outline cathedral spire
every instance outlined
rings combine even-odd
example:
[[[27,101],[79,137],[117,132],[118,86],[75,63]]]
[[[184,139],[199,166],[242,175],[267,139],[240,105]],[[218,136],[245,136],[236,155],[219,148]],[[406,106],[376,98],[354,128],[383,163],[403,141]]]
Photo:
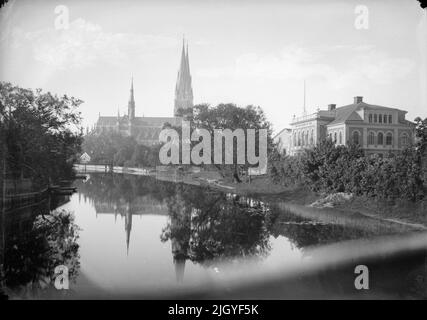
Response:
[[[126,238],[126,242],[127,256],[129,253],[130,238],[132,226],[132,214],[130,205],[128,204],[126,208],[125,217],[125,224]]]
[[[133,76],[132,76],[130,94],[130,96],[128,104],[128,114],[129,120],[133,120],[135,117],[135,104],[134,93],[133,80]]]
[[[186,46],[185,39],[183,39],[180,68],[178,72],[175,93],[174,116],[177,116],[179,109],[185,109],[193,107],[193,94],[191,81],[191,77],[189,65],[188,50],[188,41]]]

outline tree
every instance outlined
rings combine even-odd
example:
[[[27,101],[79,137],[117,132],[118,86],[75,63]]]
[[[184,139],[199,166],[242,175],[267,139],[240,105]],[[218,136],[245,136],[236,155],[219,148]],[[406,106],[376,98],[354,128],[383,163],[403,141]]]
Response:
[[[119,166],[136,166],[153,167],[158,164],[159,151],[160,145],[147,146],[138,144],[135,138],[131,136],[125,136],[117,132],[92,132],[84,137],[82,149],[89,154],[93,163],[112,163]]]
[[[208,130],[213,138],[215,129],[220,129],[222,130],[229,129],[233,131],[237,129],[243,129],[245,132],[249,129],[256,129],[255,142],[255,152],[259,155],[259,129],[267,129],[267,155],[274,149],[271,125],[267,120],[262,108],[250,105],[243,108],[235,105],[230,103],[227,104],[220,104],[215,107],[211,107],[206,104],[196,105],[193,110],[193,129],[200,128]],[[240,182],[240,171],[247,170],[251,166],[245,156],[245,163],[241,165],[237,164],[237,142],[233,142],[233,165],[214,164],[224,175],[231,172],[235,181]],[[224,150],[225,146],[224,143],[222,152],[223,156],[228,150]],[[214,142],[211,138],[212,150],[214,151]],[[245,138],[245,150],[247,150],[247,142]],[[214,153],[212,151],[212,164],[213,162]]]
[[[45,93],[40,89],[33,91],[29,89],[24,89],[6,82],[0,82],[0,114],[2,135],[4,135],[2,155],[6,160],[10,174],[15,178],[25,175],[31,176],[36,183],[45,184],[49,181],[56,181],[65,177],[71,177],[73,173],[72,167],[77,155],[80,151],[81,137],[79,125],[81,120],[80,113],[76,110],[83,101],[66,95],[60,97],[49,92]]]
[[[415,128],[415,133],[417,140],[417,144],[420,149],[421,153],[423,154],[427,148],[427,117],[423,120],[419,117],[418,116],[415,120],[416,127]]]

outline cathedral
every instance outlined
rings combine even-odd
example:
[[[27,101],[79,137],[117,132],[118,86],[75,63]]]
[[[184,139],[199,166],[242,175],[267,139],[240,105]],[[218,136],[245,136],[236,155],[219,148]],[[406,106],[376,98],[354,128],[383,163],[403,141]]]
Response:
[[[165,123],[168,123],[174,126],[181,126],[181,118],[179,115],[179,110],[193,108],[193,95],[189,63],[188,46],[183,42],[180,65],[178,73],[175,91],[174,110],[173,117],[136,117],[135,114],[136,105],[134,96],[133,79],[131,83],[130,94],[128,105],[128,114],[121,117],[119,111],[117,116],[99,116],[95,129],[97,133],[114,132],[129,136],[133,136],[139,144],[148,145],[152,145],[159,142],[159,135]]]

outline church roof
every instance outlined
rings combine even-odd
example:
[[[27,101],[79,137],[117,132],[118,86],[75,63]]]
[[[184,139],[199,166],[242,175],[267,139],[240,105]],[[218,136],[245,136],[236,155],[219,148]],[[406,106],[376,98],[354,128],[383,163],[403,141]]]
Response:
[[[179,118],[173,117],[136,117],[133,122],[133,124],[137,126],[156,127],[161,127],[167,122],[171,124],[177,124]]]
[[[102,126],[112,126],[117,124],[117,116],[100,116],[98,119],[97,125]]]

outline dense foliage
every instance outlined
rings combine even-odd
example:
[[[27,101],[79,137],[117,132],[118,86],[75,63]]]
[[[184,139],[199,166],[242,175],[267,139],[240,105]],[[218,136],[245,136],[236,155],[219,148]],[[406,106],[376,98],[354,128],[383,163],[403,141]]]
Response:
[[[357,145],[341,146],[336,146],[332,141],[328,139],[296,156],[282,156],[274,161],[270,162],[270,174],[274,181],[286,185],[302,185],[316,192],[348,192],[358,195],[388,199],[406,199],[414,201],[423,198],[424,194],[422,175],[422,166],[420,148],[413,146],[407,148],[397,155],[391,154],[383,158],[377,155],[365,156],[363,151]]]
[[[45,185],[50,181],[54,182],[64,178],[71,177],[73,173],[72,167],[78,153],[80,152],[81,136],[78,126],[80,122],[80,113],[75,110],[83,101],[65,95],[61,97],[43,92],[39,89],[33,91],[29,89],[24,89],[5,82],[0,82],[0,130],[1,134],[0,161],[7,166],[7,173],[10,178],[27,177],[31,178],[35,184]]]
[[[233,139],[233,148],[225,149],[225,143],[223,143],[221,153],[224,161],[220,164],[215,164],[214,154],[220,151],[215,149],[214,138],[214,130],[223,130],[228,129],[233,132],[237,129],[242,129],[247,136],[247,129],[255,129],[255,154],[260,157],[259,134],[259,130],[263,129],[267,130],[267,155],[274,150],[271,125],[267,120],[265,113],[261,108],[251,105],[244,107],[240,107],[230,103],[226,104],[222,103],[215,106],[211,106],[207,104],[200,104],[195,106],[191,111],[192,115],[191,120],[191,132],[198,129],[205,129],[210,133],[211,139],[211,162],[225,178],[232,178],[237,182],[241,182],[240,177],[240,173],[247,172],[248,168],[258,166],[258,164],[252,165],[249,163],[246,154],[244,163],[237,164],[238,155],[237,140]],[[233,159],[233,164],[229,165],[225,164],[225,155],[229,152]],[[187,110],[182,110],[184,118],[191,112]],[[180,128],[174,128],[180,135],[182,134]],[[200,142],[198,141],[192,141],[192,147]],[[248,150],[247,140],[245,140],[245,151]]]
[[[154,167],[159,164],[159,153],[160,145],[147,146],[138,144],[134,137],[128,136],[124,136],[115,132],[111,132],[99,134],[95,132],[85,135],[82,147],[83,151],[88,153],[91,158],[91,162],[97,164],[112,164],[117,166],[134,167]]]

